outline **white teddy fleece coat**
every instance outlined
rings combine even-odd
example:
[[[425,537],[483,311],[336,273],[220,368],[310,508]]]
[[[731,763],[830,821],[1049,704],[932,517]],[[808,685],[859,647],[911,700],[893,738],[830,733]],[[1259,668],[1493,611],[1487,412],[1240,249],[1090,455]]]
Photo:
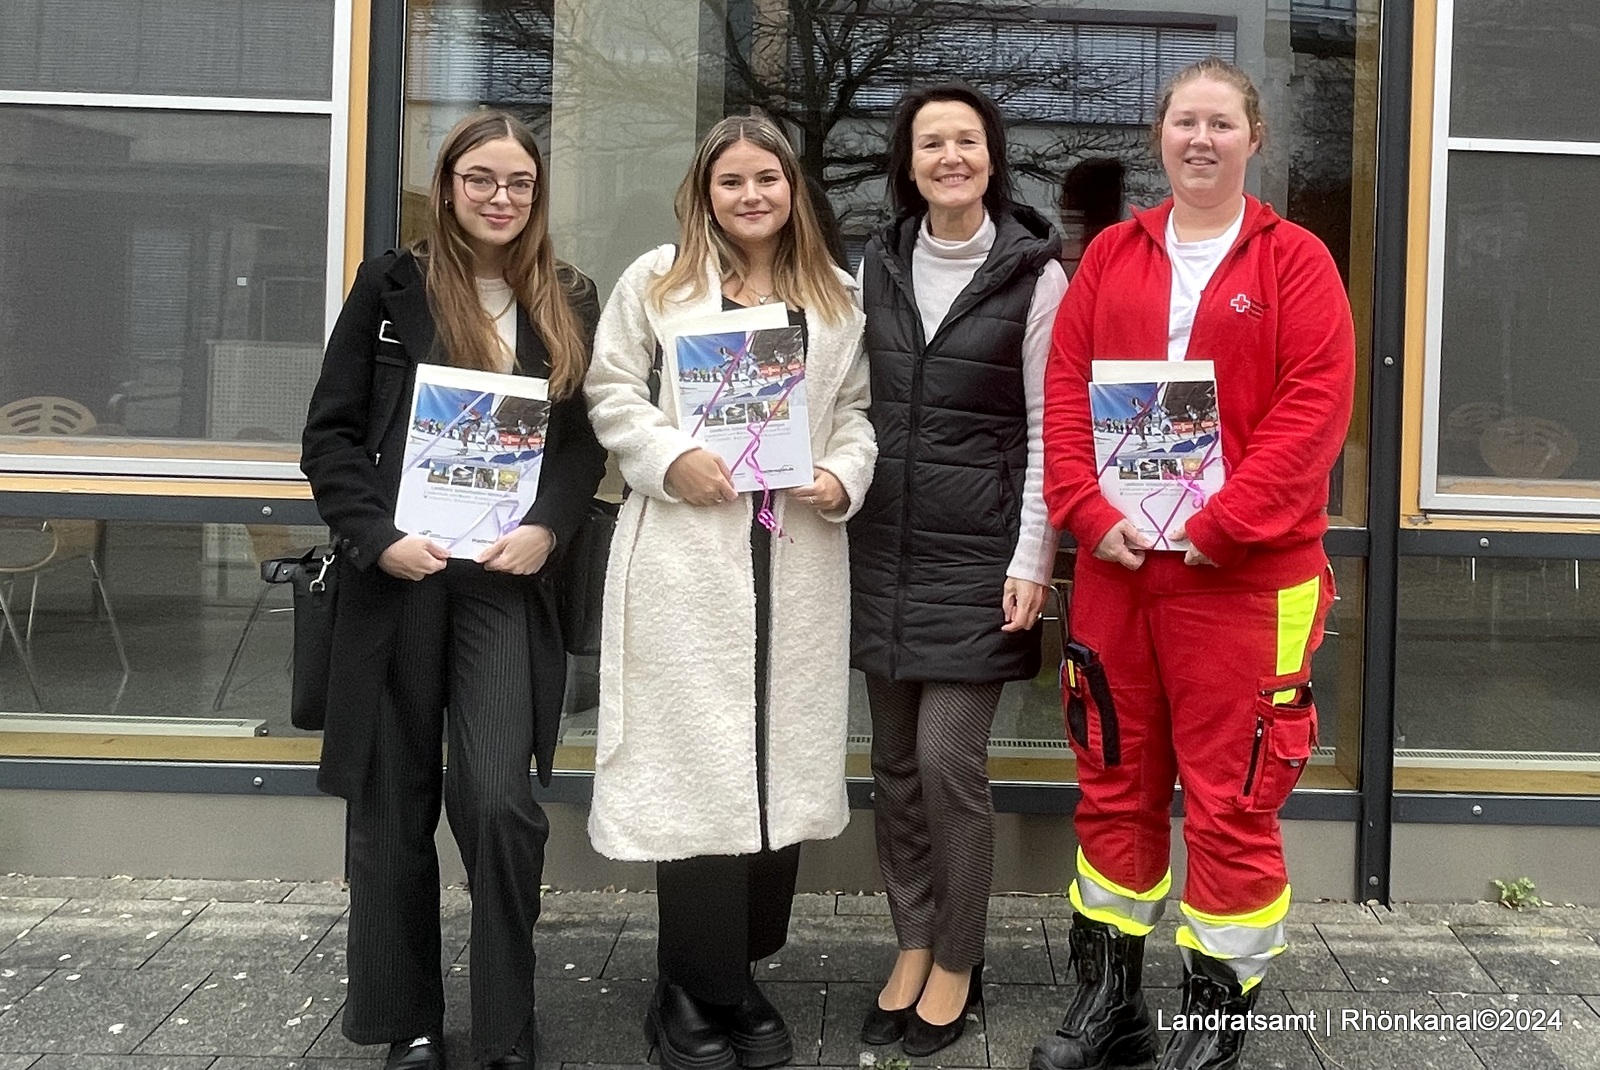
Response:
[[[632,493],[622,508],[611,547],[604,600],[598,732],[589,834],[596,851],[625,861],[755,853],[762,847],[755,747],[755,600],[751,555],[752,494],[724,506],[694,507],[671,496],[663,486],[668,466],[697,445],[676,422],[676,384],[663,374],[660,408],[648,401],[647,379],[664,323],[721,310],[721,284],[708,264],[706,296],[656,309],[645,293],[652,278],[668,271],[676,253],[670,244],[643,255],[621,276],[600,320],[585,389],[595,433],[616,458]],[[849,821],[844,777],[850,595],[845,521],[860,506],[872,477],[877,450],[868,417],[868,370],[862,346],[863,315],[853,307],[846,323],[833,324],[807,313],[807,401],[814,464],[836,475],[850,500],[843,512],[825,515],[776,491],[773,509],[787,537],[772,539],[769,689],[767,707],[767,822],[770,847],[836,836]],[[840,280],[853,292],[856,283],[841,271]]]

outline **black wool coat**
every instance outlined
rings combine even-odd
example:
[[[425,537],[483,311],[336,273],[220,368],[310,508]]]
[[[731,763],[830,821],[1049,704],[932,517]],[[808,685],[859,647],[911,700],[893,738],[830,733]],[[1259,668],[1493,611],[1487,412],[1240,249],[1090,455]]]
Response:
[[[850,525],[852,589],[852,666],[889,680],[985,683],[1033,677],[1040,670],[1040,629],[1004,634],[1002,602],[1006,573],[1017,544],[1023,484],[1027,466],[1027,416],[1022,351],[1028,315],[1039,274],[1059,252],[1059,240],[1048,222],[1031,209],[1018,208],[995,221],[996,237],[989,254],[931,338],[926,338],[916,298],[912,259],[922,216],[903,215],[870,240],[863,263],[865,339],[871,374],[871,419],[878,441],[877,467],[866,500]]]
[[[334,534],[340,585],[331,655],[333,665],[318,786],[328,793],[350,799],[362,792],[368,778],[381,699],[407,581],[391,577],[375,565],[382,552],[404,535],[393,522],[417,364],[446,362],[426,295],[421,264],[408,251],[387,253],[363,263],[330,338],[319,381],[312,396],[302,441],[302,463],[320,514]],[[536,501],[522,522],[543,524],[554,532],[558,549],[539,574],[504,578],[522,589],[528,616],[529,656],[534,684],[528,709],[535,726],[535,758],[541,782],[549,782],[566,678],[566,656],[557,616],[554,587],[561,547],[570,545],[605,469],[606,454],[593,435],[581,389],[553,403]],[[549,354],[525,310],[518,309],[517,361],[524,374],[549,375]],[[600,308],[593,282],[580,274],[572,302],[587,341],[591,343]]]

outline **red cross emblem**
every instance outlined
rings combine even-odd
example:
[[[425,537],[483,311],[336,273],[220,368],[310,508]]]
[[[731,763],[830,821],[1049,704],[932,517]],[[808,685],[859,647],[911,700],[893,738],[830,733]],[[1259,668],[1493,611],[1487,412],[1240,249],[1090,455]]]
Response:
[[[1246,314],[1250,312],[1252,308],[1252,304],[1248,296],[1241,292],[1230,301],[1230,305],[1237,313]]]

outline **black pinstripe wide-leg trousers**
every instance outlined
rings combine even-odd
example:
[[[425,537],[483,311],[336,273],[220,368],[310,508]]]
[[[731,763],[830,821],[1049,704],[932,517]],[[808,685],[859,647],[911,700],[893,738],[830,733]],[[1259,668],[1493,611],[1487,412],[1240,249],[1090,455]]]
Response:
[[[971,969],[982,959],[993,864],[994,816],[987,772],[988,737],[1003,685],[889,681],[868,675],[866,683],[873,728],[871,760],[875,784],[874,820],[877,851],[898,943],[903,950],[931,948],[938,965],[955,972]]]
[[[549,823],[533,796],[529,770],[534,745],[527,617],[521,580],[454,560],[441,572],[408,586],[390,669],[390,691],[381,705],[372,776],[363,795],[348,807],[348,867],[351,895],[348,947],[349,987],[343,1025],[345,1036],[366,1045],[441,1033],[444,1011],[439,913],[439,868],[434,838],[442,799],[467,872],[471,897],[471,998],[474,1059],[490,1060],[519,1047],[530,1053],[534,1039],[534,925],[539,913],[541,876]],[[449,771],[441,775],[441,739],[448,725]]]

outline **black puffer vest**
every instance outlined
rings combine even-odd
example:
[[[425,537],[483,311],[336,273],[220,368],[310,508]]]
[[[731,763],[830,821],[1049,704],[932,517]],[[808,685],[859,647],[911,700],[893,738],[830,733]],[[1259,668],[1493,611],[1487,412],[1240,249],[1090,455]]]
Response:
[[[990,682],[1033,677],[1040,668],[1039,630],[1003,634],[1002,593],[1018,537],[1019,509],[1027,462],[1027,433],[1022,351],[1027,318],[1039,273],[1059,252],[1059,240],[1046,220],[1028,208],[996,221],[996,242],[932,339],[925,339],[913,287],[912,256],[922,218],[903,217],[872,238],[863,262],[867,349],[871,375],[871,417],[880,450],[872,486],[849,531],[852,586],[852,666],[874,676],[905,681]]]

